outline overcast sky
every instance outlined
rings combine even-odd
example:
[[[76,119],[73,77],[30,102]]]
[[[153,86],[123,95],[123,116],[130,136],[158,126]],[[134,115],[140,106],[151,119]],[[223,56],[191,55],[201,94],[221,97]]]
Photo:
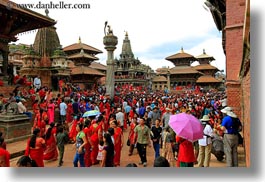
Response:
[[[213,56],[216,60],[212,64],[221,70],[225,68],[225,58],[222,47],[221,33],[217,29],[210,12],[206,10],[203,6],[205,0],[157,0],[155,1],[143,0],[75,0],[75,1],[65,0],[64,3],[78,3],[82,4],[86,3],[90,5],[90,9],[49,9],[49,16],[57,21],[56,27],[62,47],[64,47],[77,42],[80,35],[82,42],[102,50],[103,54],[98,55],[101,63],[106,64],[106,51],[103,44],[104,28],[104,22],[108,21],[112,28],[114,33],[118,38],[118,44],[114,54],[118,59],[121,52],[122,43],[125,36],[125,31],[128,31],[129,37],[134,54],[142,63],[150,65],[154,70],[160,67],[165,66],[173,67],[173,64],[166,60],[166,57],[179,52],[182,46],[186,53],[196,56],[201,55],[204,48],[207,54]],[[17,36],[20,40],[15,43],[20,43],[33,44],[36,31]],[[17,3],[32,3],[39,4],[38,0],[13,0]],[[34,11],[44,14],[45,9],[39,9],[35,8]],[[50,0],[42,0],[41,3],[50,3]],[[54,4],[59,3],[59,0],[54,0]]]

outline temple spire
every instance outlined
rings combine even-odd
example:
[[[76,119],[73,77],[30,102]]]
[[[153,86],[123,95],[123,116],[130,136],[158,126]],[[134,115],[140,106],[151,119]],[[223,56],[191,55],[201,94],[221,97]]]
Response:
[[[79,36],[78,42],[80,45],[81,41],[81,37]]]
[[[124,58],[129,57],[133,58],[134,56],[133,52],[132,51],[130,41],[128,36],[128,32],[126,31],[125,35],[125,39],[123,40],[122,51],[121,55],[120,56]]]
[[[181,51],[179,52],[184,53],[184,51],[183,47],[181,47]]]
[[[49,17],[49,11],[46,7],[45,12],[46,16]]]

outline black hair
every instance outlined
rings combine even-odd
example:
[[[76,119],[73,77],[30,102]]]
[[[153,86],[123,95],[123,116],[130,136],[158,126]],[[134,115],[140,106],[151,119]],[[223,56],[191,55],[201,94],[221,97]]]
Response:
[[[89,119],[85,119],[84,124],[84,128],[87,127],[89,127],[90,123],[91,125],[91,120]]]
[[[112,150],[113,148],[113,154],[114,152],[114,145],[110,134],[109,133],[105,133],[103,137],[105,138],[107,144],[110,148]]]
[[[100,140],[99,143],[100,146],[103,146],[104,145],[104,141],[102,140]]]
[[[125,166],[127,167],[139,167],[134,163],[130,163]]]
[[[1,147],[1,146],[4,142],[4,137],[0,137],[0,149]]]
[[[112,121],[117,127],[118,125],[118,121],[116,119]]]
[[[170,165],[168,161],[165,157],[160,156],[158,157],[154,160],[154,166],[152,167],[170,167]]]
[[[3,134],[0,130],[0,136],[1,138]]]
[[[27,166],[32,167],[38,167],[38,166],[35,160],[33,160],[28,156],[23,156],[19,158],[16,164],[20,167],[29,167]]]
[[[81,123],[76,124],[79,126],[81,132],[83,129],[84,125]]]
[[[108,128],[108,132],[111,136],[114,135],[114,128]]]
[[[50,126],[47,131],[45,137],[45,139],[49,139],[50,138],[52,133],[52,129],[54,128],[55,124],[53,121],[51,124],[50,122]]]
[[[39,128],[35,128],[33,132],[33,134],[30,140],[29,146],[33,148],[35,148],[36,142],[37,134],[40,133],[40,129]]]
[[[57,133],[62,133],[64,129],[63,130],[63,126],[59,126],[57,129]]]
[[[104,118],[103,115],[100,115],[97,120],[97,122],[101,122]]]

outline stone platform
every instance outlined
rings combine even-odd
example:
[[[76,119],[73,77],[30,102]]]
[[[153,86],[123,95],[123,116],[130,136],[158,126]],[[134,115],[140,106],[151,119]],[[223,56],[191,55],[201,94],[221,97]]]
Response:
[[[31,123],[29,117],[23,114],[0,114],[0,131],[4,133],[5,141],[7,143],[15,142],[16,141],[23,140],[31,136]]]

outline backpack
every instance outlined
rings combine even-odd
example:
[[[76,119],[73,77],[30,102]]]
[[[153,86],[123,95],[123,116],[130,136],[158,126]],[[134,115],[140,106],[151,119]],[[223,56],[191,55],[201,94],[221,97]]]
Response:
[[[232,127],[235,131],[237,133],[241,131],[243,129],[241,127],[242,125],[239,119],[240,118],[235,118],[231,117],[233,122]]]

